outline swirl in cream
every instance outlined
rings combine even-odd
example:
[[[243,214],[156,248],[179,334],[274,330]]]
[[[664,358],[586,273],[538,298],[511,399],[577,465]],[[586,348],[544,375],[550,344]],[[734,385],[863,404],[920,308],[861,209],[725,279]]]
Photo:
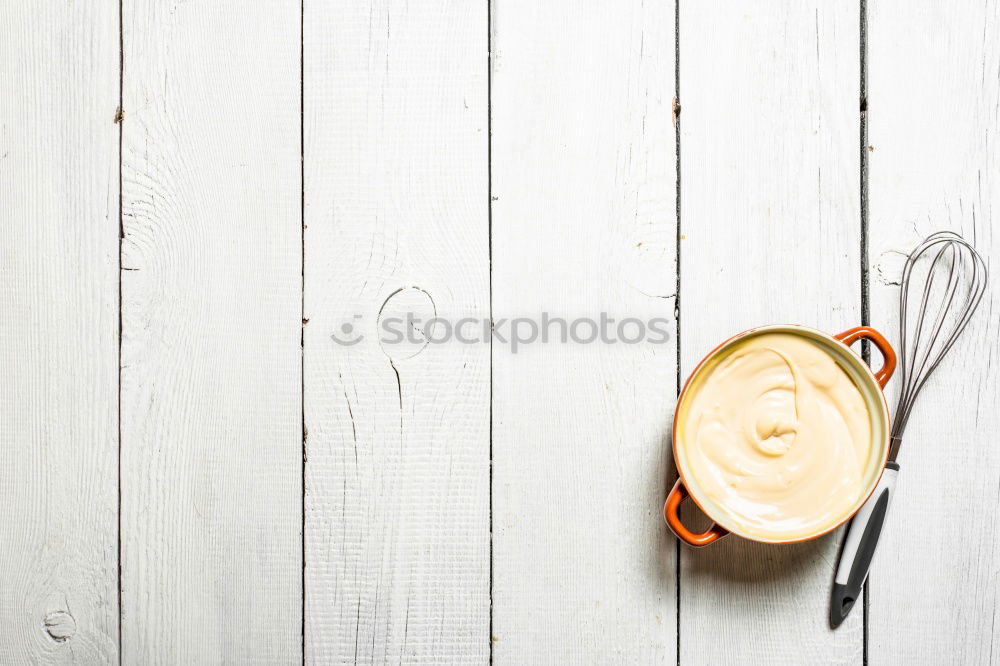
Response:
[[[681,441],[688,484],[726,516],[726,523],[743,534],[768,539],[793,539],[808,536],[833,526],[854,506],[864,488],[865,471],[872,448],[871,423],[863,394],[848,375],[826,351],[805,337],[788,333],[765,333],[752,336],[726,350],[707,374],[690,387],[691,394],[686,398]]]

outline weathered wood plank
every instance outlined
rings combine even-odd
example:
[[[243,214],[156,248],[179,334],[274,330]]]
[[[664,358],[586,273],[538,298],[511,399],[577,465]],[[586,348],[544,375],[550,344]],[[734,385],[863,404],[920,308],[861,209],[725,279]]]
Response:
[[[360,3],[310,2],[305,3],[305,192],[306,214],[305,306],[305,411],[308,439],[306,514],[306,656],[309,663],[484,663],[489,656],[489,347],[485,344],[381,345],[379,324],[393,316],[489,319],[487,8],[486,2],[434,3],[373,0]],[[346,340],[364,336],[355,346],[337,345],[330,335]]]
[[[812,2],[751,3],[729,2],[716,5],[681,3],[680,29],[681,123],[681,365],[685,376],[711,348],[734,333],[764,323],[800,323],[835,333],[860,323],[859,106],[859,18],[857,4]],[[797,545],[765,546],[733,537],[700,551],[685,547],[681,553],[680,663],[859,663],[862,649],[862,613],[856,612],[835,633],[828,625],[829,594],[840,531],[835,536]]]
[[[301,661],[301,402],[300,31],[299,6],[273,0],[266,2],[127,2],[124,6],[124,144],[123,148],[122,403],[123,663],[295,663]]]
[[[676,283],[675,141],[670,109],[674,91],[674,4],[608,1],[583,7],[571,2],[515,2],[498,3],[494,10],[493,119],[493,300],[495,321],[517,317],[599,318],[601,311],[614,318],[663,318],[670,335],[664,344],[538,343],[517,349],[494,341],[494,655],[498,663],[673,663],[676,655],[675,545],[660,516],[670,477],[670,419],[676,388],[674,297]],[[577,336],[584,340],[592,329],[581,324]],[[548,328],[556,339],[560,324]]]
[[[994,206],[1000,211],[1000,112],[1000,13],[996,4],[951,6],[896,1],[869,3],[869,95],[871,283],[872,322],[898,337],[898,282],[905,256],[922,238],[941,229],[955,230],[977,246],[993,273],[993,281],[971,325],[924,388],[906,430],[901,450],[899,483],[870,579],[869,664],[926,663],[1000,664],[1000,625],[996,621],[1000,597],[1000,487],[1000,451],[995,442],[1000,426],[1000,385],[996,370],[1000,365],[1000,301],[995,260],[1000,250]]]
[[[118,8],[110,3],[4,3],[0,8],[0,222],[0,488],[2,492],[0,594],[0,663],[116,663],[118,658],[117,532],[118,188],[118,127],[113,123],[118,100]]]

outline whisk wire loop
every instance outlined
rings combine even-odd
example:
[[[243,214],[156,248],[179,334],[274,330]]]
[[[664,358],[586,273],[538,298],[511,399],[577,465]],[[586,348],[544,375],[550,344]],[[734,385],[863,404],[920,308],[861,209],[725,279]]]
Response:
[[[905,428],[917,396],[930,376],[964,330],[984,295],[987,281],[987,268],[983,259],[969,243],[953,232],[943,231],[933,234],[923,241],[907,258],[902,275],[899,313],[900,323],[901,376],[899,397],[892,426],[890,460],[895,460]],[[923,284],[914,322],[910,321],[909,312],[911,284],[918,262],[932,255]],[[940,292],[937,310],[932,312],[932,300]]]

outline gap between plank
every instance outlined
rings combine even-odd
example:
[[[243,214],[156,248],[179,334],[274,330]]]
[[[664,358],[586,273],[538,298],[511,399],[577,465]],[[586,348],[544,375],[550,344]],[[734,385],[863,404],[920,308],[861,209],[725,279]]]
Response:
[[[493,54],[493,0],[487,0],[487,159],[487,196],[488,218],[488,282],[489,316],[492,329],[493,319],[493,251],[492,240],[493,218],[492,171],[492,76]],[[494,583],[494,544],[493,535],[494,531],[493,498],[493,429],[494,375],[493,335],[490,335],[489,348],[490,366],[489,375],[489,482],[488,487],[489,501],[489,616],[487,641],[489,646],[489,662],[493,665],[494,657],[493,595]]]
[[[300,310],[300,383],[301,430],[301,537],[301,617],[300,638],[302,665],[306,664],[306,468],[308,455],[307,444],[307,432],[304,401],[304,335],[306,318],[304,309],[305,269],[305,202],[304,181],[305,177],[304,160],[304,0],[300,0],[300,140],[300,225],[301,243],[300,266],[301,271]]]
[[[123,591],[122,558],[123,554],[122,541],[122,342],[123,335],[122,255],[124,236],[123,207],[123,133],[124,117],[123,94],[124,70],[124,52],[123,1],[119,0],[119,100],[116,118],[118,126],[118,210],[119,232],[118,263],[118,345],[117,368],[117,435],[118,443],[117,466],[118,477],[117,490],[117,564],[118,640],[118,660],[119,666],[123,663]]]
[[[681,294],[681,142],[680,125],[681,121],[680,82],[680,0],[675,0],[675,87],[674,106],[672,111],[675,131],[675,214],[676,218],[675,249],[675,299],[674,304],[676,353],[675,370],[676,374],[675,392],[678,397],[681,389],[681,316],[680,312]],[[681,560],[682,551],[680,540],[675,539],[675,625],[676,665],[680,666],[681,652]]]
[[[860,253],[861,269],[860,273],[861,289],[861,323],[866,326],[870,324],[869,282],[870,278],[868,267],[869,202],[868,183],[868,128],[867,119],[868,105],[867,82],[867,0],[859,0],[860,36],[860,117],[859,121],[860,159],[860,212],[861,226]],[[869,582],[866,578],[863,588],[863,666],[868,665],[869,637],[869,599],[870,589]],[[862,347],[862,354],[866,363],[870,363],[870,351],[868,343],[864,341]]]

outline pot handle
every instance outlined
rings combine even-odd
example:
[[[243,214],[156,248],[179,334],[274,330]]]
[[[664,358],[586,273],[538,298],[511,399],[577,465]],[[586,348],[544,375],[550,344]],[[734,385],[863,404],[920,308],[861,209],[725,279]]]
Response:
[[[894,372],[897,362],[896,354],[884,336],[873,328],[865,326],[860,326],[843,332],[833,337],[848,346],[861,339],[869,339],[879,351],[883,358],[883,365],[874,375],[880,386],[884,388]]]
[[[729,531],[714,523],[709,529],[700,534],[695,534],[688,530],[681,522],[678,511],[682,502],[689,497],[689,493],[682,480],[678,478],[667,498],[664,507],[664,517],[669,527],[679,539],[692,546],[699,547],[706,546],[727,535]]]

